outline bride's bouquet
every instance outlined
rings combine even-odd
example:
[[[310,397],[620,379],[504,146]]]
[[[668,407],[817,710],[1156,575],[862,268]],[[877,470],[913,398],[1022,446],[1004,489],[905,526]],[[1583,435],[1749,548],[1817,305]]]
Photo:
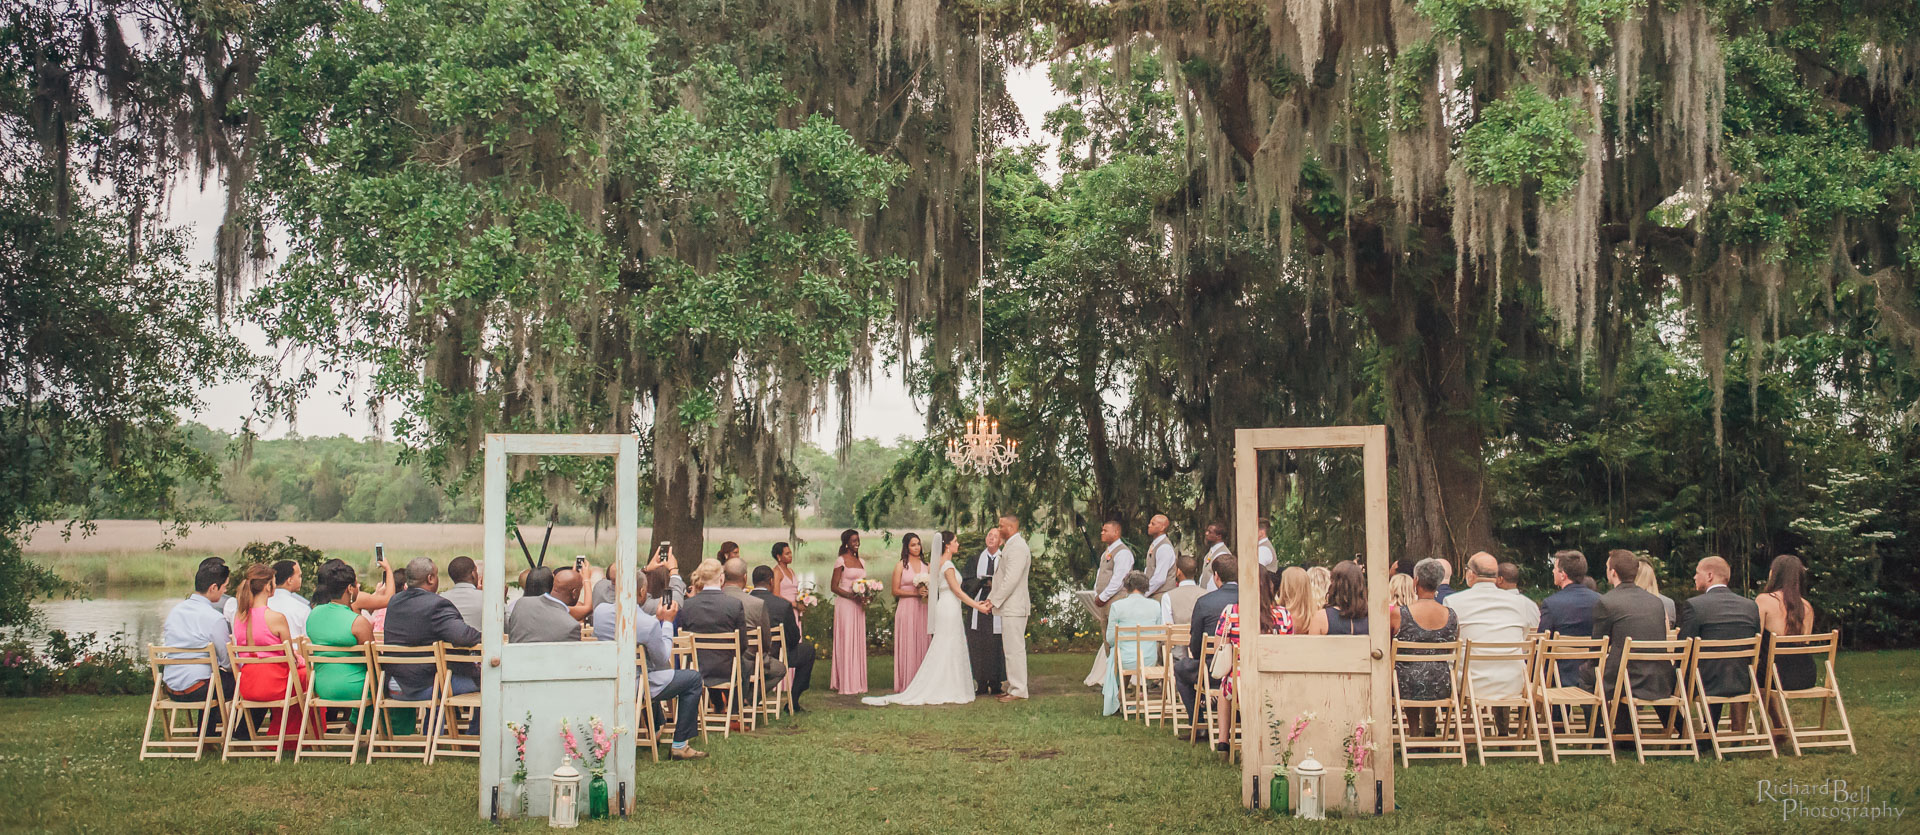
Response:
[[[863,605],[870,602],[877,594],[885,588],[885,584],[875,578],[862,578],[854,580],[851,584],[848,592],[860,600]]]

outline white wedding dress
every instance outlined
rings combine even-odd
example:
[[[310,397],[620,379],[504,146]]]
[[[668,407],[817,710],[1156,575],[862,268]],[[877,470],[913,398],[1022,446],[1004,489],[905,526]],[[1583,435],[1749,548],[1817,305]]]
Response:
[[[962,616],[962,605],[945,580],[950,573],[957,583],[958,573],[950,560],[943,560],[935,581],[929,582],[931,643],[921,666],[905,690],[888,696],[862,698],[862,703],[875,706],[893,704],[910,705],[965,704],[976,698]]]

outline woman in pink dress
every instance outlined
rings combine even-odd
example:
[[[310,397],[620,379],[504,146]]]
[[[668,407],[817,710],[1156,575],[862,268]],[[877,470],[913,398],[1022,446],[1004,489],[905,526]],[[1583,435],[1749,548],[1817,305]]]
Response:
[[[858,695],[867,692],[866,598],[852,593],[852,582],[866,577],[866,569],[859,553],[859,536],[857,531],[849,529],[841,535],[842,544],[831,579],[830,589],[836,597],[833,633],[833,654],[830,677],[830,688],[843,695]]]
[[[266,563],[256,563],[246,570],[238,592],[234,644],[239,647],[289,645],[292,641],[290,627],[285,616],[268,608],[266,604],[274,590],[274,572]],[[279,701],[287,695],[289,680],[297,671],[299,683],[291,689],[296,696],[305,691],[309,673],[296,653],[293,664],[249,664],[241,666],[237,689],[239,697],[251,701]],[[281,735],[283,719],[286,723],[283,750],[293,750],[301,727],[301,714],[296,710],[286,717],[281,709],[271,709],[267,735]],[[279,657],[279,653],[242,652],[238,655],[247,658]]]
[[[806,608],[799,600],[800,583],[797,574],[792,565],[794,558],[794,551],[787,542],[779,542],[773,547],[774,571],[774,593],[792,603],[796,610],[796,620],[803,622]]]
[[[918,671],[931,643],[927,604],[929,574],[922,552],[921,537],[909,532],[903,539],[900,563],[894,568],[890,588],[896,599],[894,623],[894,692],[906,691]]]

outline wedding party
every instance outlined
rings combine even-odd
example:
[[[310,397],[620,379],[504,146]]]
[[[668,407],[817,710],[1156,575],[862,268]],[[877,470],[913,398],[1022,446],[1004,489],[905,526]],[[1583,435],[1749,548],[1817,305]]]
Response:
[[[1920,765],[1906,754],[1920,652],[1920,20],[1914,0],[1793,0],[1533,3],[1431,0],[9,0],[0,9],[0,719],[0,832],[527,831],[550,828],[956,832],[1219,831],[1901,831]]]

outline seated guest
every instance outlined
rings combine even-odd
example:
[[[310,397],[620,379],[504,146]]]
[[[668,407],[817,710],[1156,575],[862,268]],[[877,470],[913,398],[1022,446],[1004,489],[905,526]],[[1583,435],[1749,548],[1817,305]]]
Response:
[[[1520,570],[1516,564],[1509,562],[1500,562],[1498,568],[1496,586],[1507,591],[1519,593]]]
[[[511,595],[511,587],[509,591],[509,597],[505,604],[504,611],[505,617],[510,620],[519,600],[524,597],[528,579],[532,571],[532,567],[520,570],[514,585],[521,589],[521,595],[517,597]]]
[[[1805,598],[1808,582],[1808,572],[1800,558],[1791,554],[1781,554],[1770,565],[1768,580],[1755,601],[1768,644],[1776,637],[1812,634],[1816,611]],[[1809,689],[1817,684],[1817,673],[1813,656],[1807,655],[1782,656],[1773,664],[1780,676],[1770,686],[1788,691]],[[1771,677],[1770,670],[1762,676]]]
[[[1540,603],[1540,630],[1559,637],[1593,638],[1593,608],[1601,596],[1584,582],[1588,576],[1588,561],[1579,550],[1562,550],[1553,555],[1553,580],[1558,590]],[[1595,677],[1592,663],[1581,661],[1559,661],[1557,665],[1560,685],[1592,690]]]
[[[570,610],[571,601],[559,596],[566,593],[578,594],[578,584],[567,590],[558,587],[562,572],[578,577],[570,568],[558,571],[542,566],[530,570],[519,605],[507,619],[506,629],[508,641],[514,643],[563,642],[580,641],[580,624],[572,616]]]
[[[353,611],[349,606],[358,590],[356,571],[342,560],[332,559],[318,567],[313,600],[320,605],[314,606],[308,621],[308,637],[318,657],[344,657],[355,653],[321,650],[325,647],[352,648],[371,642],[373,633],[371,622]],[[367,672],[366,664],[331,663],[314,665],[313,692],[320,699],[347,701],[359,698],[363,693]],[[369,724],[372,712],[367,712],[360,720],[363,725]]]
[[[1452,568],[1451,564],[1445,560],[1430,557],[1420,561],[1424,562],[1430,560],[1439,564],[1442,571],[1442,581],[1436,593],[1436,601],[1444,604],[1449,596],[1454,593],[1454,589],[1449,585]],[[1417,573],[1419,563],[1415,563],[1415,572]]]
[[[1112,657],[1121,670],[1136,670],[1142,665],[1150,667],[1159,666],[1159,642],[1132,640],[1118,641],[1118,629],[1125,627],[1156,626],[1164,623],[1161,604],[1145,596],[1151,580],[1144,572],[1131,571],[1122,580],[1123,597],[1109,604],[1105,640],[1106,644],[1114,648]],[[1104,713],[1109,716],[1120,711],[1121,687],[1114,662],[1108,664],[1103,681]]]
[[[420,557],[408,562],[404,572],[406,588],[393,596],[387,607],[384,642],[393,645],[427,647],[442,641],[461,648],[481,643],[482,635],[463,620],[454,604],[437,593],[439,583],[435,564],[428,558]],[[422,665],[401,665],[389,671],[384,685],[393,698],[412,701],[426,700],[434,696],[435,669]],[[477,692],[479,688],[479,669],[472,663],[448,664],[448,695],[460,695]],[[394,716],[397,733],[410,733],[412,728],[411,710],[403,720],[398,711]]]
[[[279,560],[272,565],[275,581],[275,589],[266,604],[269,609],[279,613],[286,618],[291,636],[296,638],[305,636],[307,632],[307,622],[311,609],[310,603],[299,594],[303,581],[303,573],[298,563],[291,560]]]
[[[596,589],[594,607],[587,624],[592,628],[593,639],[597,641],[611,641],[616,639],[617,625],[614,606],[617,600],[617,588],[602,601]],[[643,603],[648,599],[647,580],[646,575],[642,573],[639,585],[636,589],[636,601]],[[619,574],[617,561],[607,567],[605,575],[599,583],[616,583]]]
[[[1408,557],[1403,557],[1395,562],[1392,573],[1396,576],[1406,576],[1411,578],[1414,574],[1418,560]]]
[[[1195,603],[1192,613],[1190,642],[1187,647],[1187,657],[1174,665],[1176,688],[1184,709],[1192,717],[1197,717],[1195,705],[1199,677],[1203,672],[1200,668],[1202,642],[1206,635],[1215,634],[1221,614],[1227,606],[1236,604],[1238,599],[1237,568],[1234,557],[1230,554],[1217,557],[1212,568],[1220,587],[1201,596]]]
[[[1301,627],[1284,607],[1278,604],[1278,575],[1260,571],[1258,599],[1261,603],[1258,625],[1260,634],[1291,634]],[[1228,604],[1223,610],[1217,622],[1215,633],[1237,652],[1240,646],[1241,626],[1240,608],[1237,602]],[[1240,665],[1236,657],[1232,672],[1222,683],[1222,697],[1232,697],[1239,677]]]
[[[745,591],[747,569],[745,561],[734,555],[723,563],[723,593],[741,602],[750,630],[757,630],[757,639],[749,639],[741,667],[747,676],[763,675],[768,682],[785,676],[787,667],[771,649],[769,634],[772,624],[765,602]],[[737,554],[738,546],[731,543],[724,544],[733,546],[732,551]]]
[[[1163,624],[1190,624],[1196,602],[1205,593],[1193,579],[1198,569],[1198,562],[1191,554],[1182,554],[1175,559],[1172,572],[1177,584],[1161,598]],[[1186,645],[1172,647],[1171,654],[1174,662],[1186,658]]]
[[[586,575],[569,565],[553,569],[553,579],[552,596],[567,603],[569,616],[575,621],[576,627],[591,616],[593,602],[586,593]]]
[[[172,608],[163,623],[161,641],[163,646],[199,649],[211,645],[217,662],[221,692],[229,700],[236,693],[227,650],[232,634],[220,604],[226,591],[230,570],[222,559],[215,557],[202,561],[196,570],[193,580],[194,592]],[[172,665],[161,667],[162,683],[171,698],[184,701],[206,699],[205,689],[217,670],[207,665]],[[216,700],[212,716],[205,726],[211,730],[220,727],[220,701]],[[168,657],[186,657],[175,653]]]
[[[817,652],[814,646],[802,638],[795,606],[790,601],[776,593],[773,586],[776,574],[772,566],[763,565],[753,569],[754,590],[750,594],[764,605],[769,619],[773,625],[784,627],[786,661],[791,673],[790,679],[793,711],[800,712],[799,698],[809,687]]]
[[[1402,606],[1411,606],[1417,598],[1414,578],[1409,574],[1396,574],[1391,575],[1388,584],[1388,611],[1393,611]]]
[[[702,561],[694,570],[691,579],[694,590],[680,606],[676,624],[679,632],[697,635],[733,634],[742,648],[748,644],[746,605],[723,592],[724,567],[719,561],[710,559]],[[724,685],[730,682],[735,654],[722,650],[702,649],[696,656],[705,684],[709,686]]]
[[[668,605],[679,607],[687,597],[687,581],[666,565],[652,565],[643,572],[648,580],[649,596],[642,609],[651,612],[658,607]]]
[[[233,643],[237,647],[285,646],[290,650],[293,637],[286,617],[266,606],[274,588],[275,571],[266,564],[258,563],[248,567],[236,595],[238,602]],[[241,698],[251,701],[274,701],[304,692],[310,674],[302,658],[293,653],[293,663],[262,663],[244,664],[240,668],[236,690]],[[286,725],[284,732],[288,737],[297,737],[301,724],[300,711],[294,711],[290,717],[277,708],[270,711],[269,735],[281,735],[283,719]],[[241,650],[242,658],[282,658],[281,653],[254,652]],[[299,684],[289,688],[290,680],[297,676]],[[290,738],[285,746],[291,751],[294,742]]]
[[[1694,578],[1695,587],[1700,593],[1679,607],[1679,636],[1683,639],[1723,640],[1753,638],[1761,633],[1761,619],[1757,604],[1729,587],[1730,566],[1722,557],[1710,556],[1698,562]],[[1752,683],[1747,666],[1737,659],[1709,659],[1698,662],[1700,681],[1709,697],[1729,697],[1750,693]],[[1744,728],[1743,705],[1737,705],[1733,720],[1735,728]],[[1712,703],[1709,716],[1717,724],[1721,705]]]
[[[694,670],[675,670],[672,663],[670,625],[680,613],[669,601],[655,606],[653,612],[639,611],[635,617],[636,645],[645,651],[647,662],[647,686],[657,726],[662,715],[661,706],[672,700],[678,703],[673,733],[671,758],[675,760],[697,760],[709,755],[691,747],[691,740],[698,734],[699,700],[703,691],[701,673]],[[645,584],[636,586],[636,597],[643,605],[650,597]],[[601,606],[596,606],[596,634],[598,638]],[[609,580],[618,581],[610,566]],[[614,602],[602,604],[611,613]]]
[[[1664,611],[1664,620],[1667,628],[1672,629],[1677,621],[1676,603],[1660,591],[1656,570],[1651,561],[1643,557],[1635,557],[1639,567],[1635,577],[1634,583],[1660,600]],[[1624,551],[1610,552],[1610,560],[1614,553],[1632,553]]]
[[[382,579],[372,595],[362,595],[355,599],[354,609],[364,612],[372,624],[376,635],[384,634],[387,605],[395,595],[407,588],[405,570],[393,571],[390,563],[382,562]]]
[[[1313,566],[1306,570],[1312,596],[1310,608],[1304,611],[1289,611],[1302,622],[1300,629],[1303,635],[1312,621],[1312,613],[1326,607],[1331,584],[1331,571],[1325,566]]]
[[[1451,642],[1459,639],[1459,624],[1455,610],[1436,602],[1437,587],[1444,575],[1437,562],[1425,562],[1416,567],[1416,573],[1411,579],[1414,600],[1410,603],[1392,606],[1389,614],[1393,638],[1401,641],[1426,643]],[[1453,671],[1445,661],[1396,662],[1396,675],[1402,698],[1411,701],[1429,701],[1451,698],[1453,689]],[[1431,737],[1434,732],[1434,708],[1409,708],[1405,720],[1410,734]]]
[[[1455,612],[1460,639],[1474,642],[1522,642],[1527,640],[1529,631],[1538,627],[1540,620],[1539,608],[1525,597],[1501,590],[1496,584],[1498,563],[1490,553],[1480,552],[1471,556],[1466,563],[1466,579],[1468,587],[1449,596],[1444,604]],[[1467,666],[1473,693],[1479,697],[1498,699],[1518,697],[1523,693],[1526,676],[1526,663],[1523,653],[1516,651],[1514,661],[1473,662]],[[1446,577],[1445,562],[1436,560],[1442,578]],[[1416,566],[1416,583],[1422,570]]]
[[[453,602],[463,621],[472,628],[480,629],[482,625],[482,606],[483,596],[480,581],[478,564],[468,556],[457,556],[448,564],[449,579],[453,581],[453,586],[440,595]]]
[[[1641,568],[1638,558],[1630,552],[1616,549],[1610,553],[1607,564],[1608,580],[1614,587],[1597,602],[1593,610],[1594,636],[1608,640],[1608,652],[1601,677],[1601,694],[1610,700],[1613,696],[1625,648],[1625,640],[1630,637],[1640,641],[1663,641],[1668,638],[1664,610],[1658,598],[1635,583]],[[1676,673],[1670,662],[1654,660],[1633,662],[1627,669],[1627,681],[1637,699],[1669,698],[1675,691]]]
[[[1313,612],[1317,609],[1314,605],[1314,593],[1308,570],[1297,566],[1290,566],[1282,571],[1276,581],[1275,601],[1288,615],[1287,620],[1292,626],[1287,634],[1305,634],[1311,623]]]
[[[1334,566],[1330,573],[1327,605],[1312,613],[1307,635],[1366,635],[1369,627],[1364,576],[1357,562],[1343,561]]]

